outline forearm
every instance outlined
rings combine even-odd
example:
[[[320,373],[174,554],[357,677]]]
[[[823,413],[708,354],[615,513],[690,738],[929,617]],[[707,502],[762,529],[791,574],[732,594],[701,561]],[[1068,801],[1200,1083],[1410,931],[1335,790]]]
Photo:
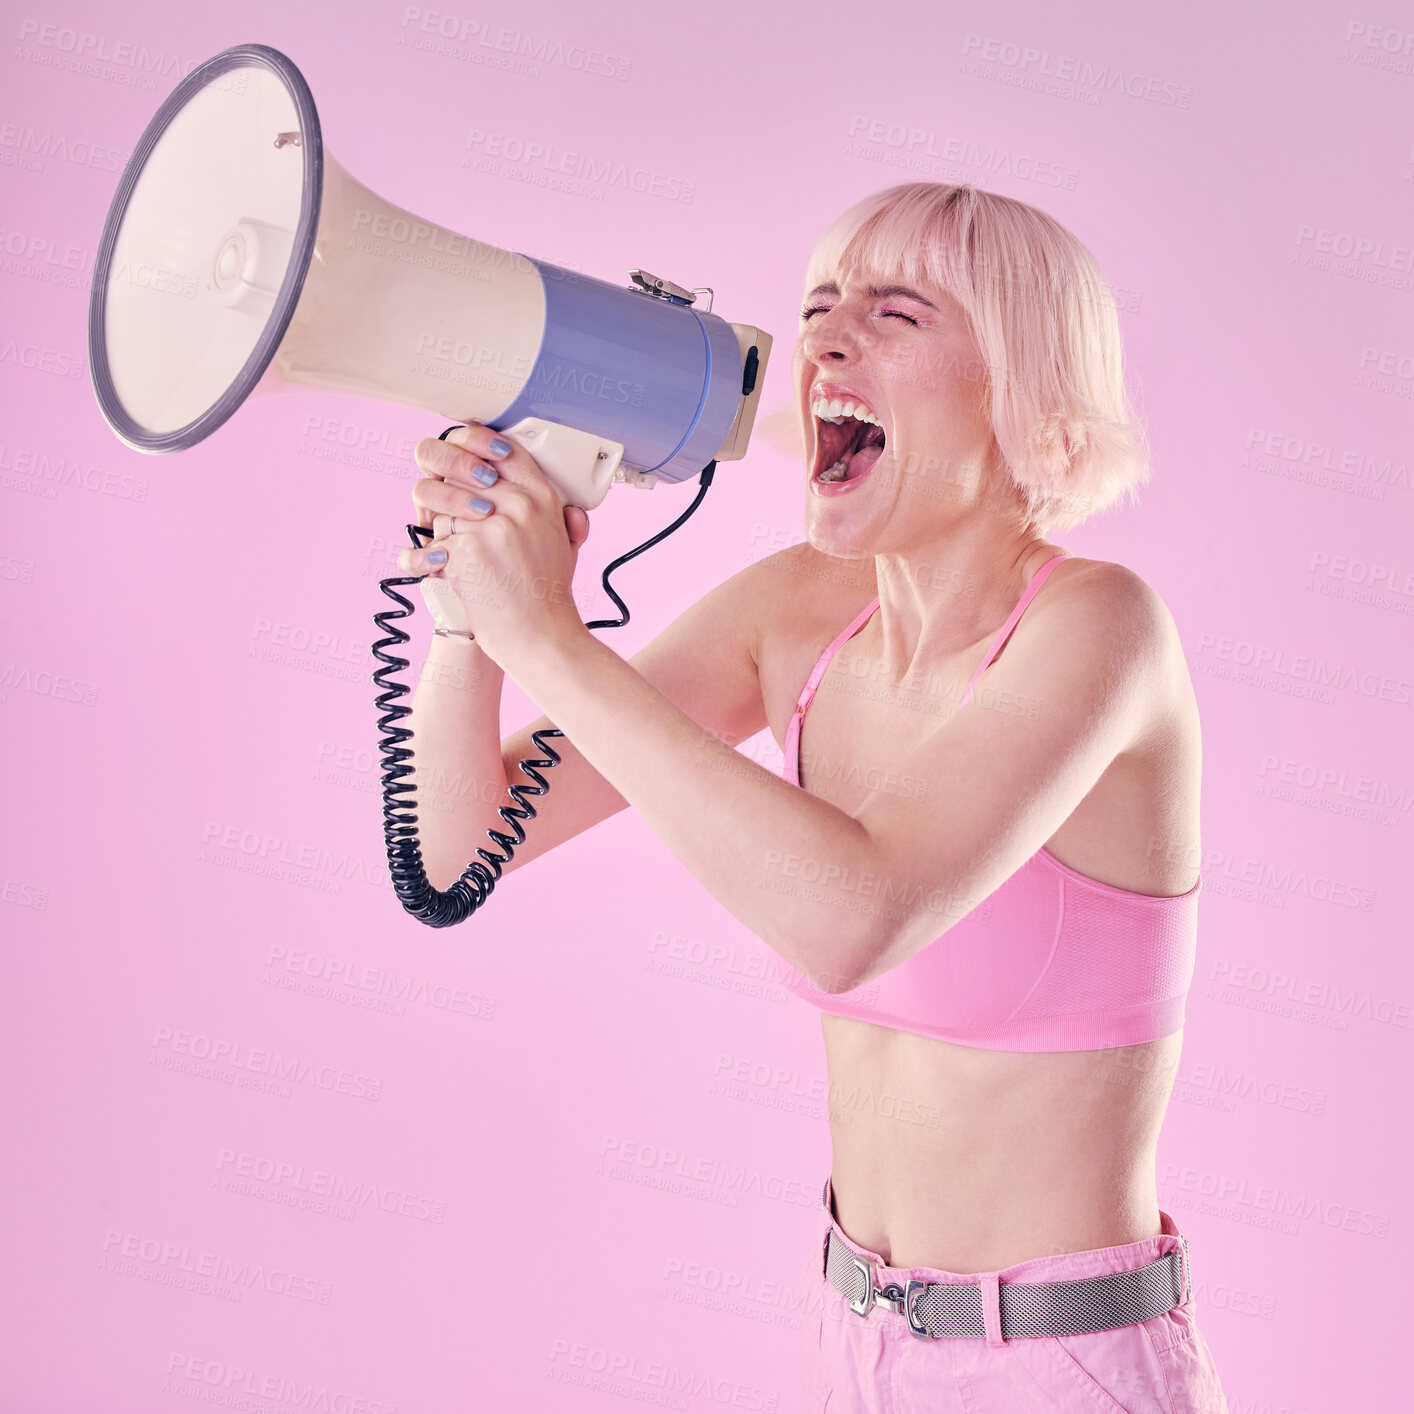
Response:
[[[518,684],[687,868],[736,917],[782,957],[824,990],[836,990],[859,976],[879,928],[868,839],[858,822],[836,807],[793,786],[713,736],[610,648],[584,632],[539,645],[510,666]]]
[[[433,635],[412,699],[412,713],[398,723],[411,731],[413,778],[417,793],[418,832],[424,866],[433,885],[443,890],[455,881],[480,847],[493,848],[487,829],[505,826],[496,809],[506,802],[507,785],[501,749],[500,709],[504,674],[501,668],[469,639]]]

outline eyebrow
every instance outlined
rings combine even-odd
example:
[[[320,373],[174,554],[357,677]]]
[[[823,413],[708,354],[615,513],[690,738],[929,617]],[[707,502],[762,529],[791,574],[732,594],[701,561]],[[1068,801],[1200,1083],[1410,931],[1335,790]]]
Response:
[[[877,298],[899,295],[906,297],[936,311],[938,307],[927,299],[905,285],[894,284],[884,286],[870,285],[866,292],[870,297]],[[833,281],[817,286],[808,293],[807,299],[822,294],[840,295],[839,287]]]

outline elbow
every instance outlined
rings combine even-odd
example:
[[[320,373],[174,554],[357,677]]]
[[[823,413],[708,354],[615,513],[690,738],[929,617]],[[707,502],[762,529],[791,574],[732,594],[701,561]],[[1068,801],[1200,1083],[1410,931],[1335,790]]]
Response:
[[[879,946],[873,932],[854,941],[847,950],[837,951],[824,961],[826,966],[810,979],[818,990],[828,995],[839,995],[864,986],[878,975]]]
[[[863,976],[835,973],[825,973],[813,980],[817,989],[823,993],[833,996],[849,992],[864,985],[868,978]]]
[[[838,995],[860,986],[870,979],[861,968],[862,955],[858,950],[844,951],[839,938],[823,939],[818,933],[804,938],[797,933],[771,935],[760,932],[763,941],[805,979],[814,990],[824,995]]]

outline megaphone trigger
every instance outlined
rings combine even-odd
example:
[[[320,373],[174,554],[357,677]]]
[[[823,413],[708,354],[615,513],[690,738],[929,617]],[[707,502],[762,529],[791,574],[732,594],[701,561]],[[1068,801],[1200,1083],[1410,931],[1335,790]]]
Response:
[[[528,452],[557,491],[563,505],[574,505],[588,511],[601,503],[618,473],[625,449],[621,443],[539,418],[525,418],[508,428],[500,429],[502,435]]]

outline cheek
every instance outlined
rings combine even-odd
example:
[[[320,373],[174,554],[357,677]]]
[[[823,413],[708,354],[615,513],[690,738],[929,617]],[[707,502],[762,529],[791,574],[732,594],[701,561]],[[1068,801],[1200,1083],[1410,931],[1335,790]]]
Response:
[[[882,375],[901,388],[914,388],[927,395],[951,403],[975,403],[982,366],[971,345],[950,337],[931,338],[913,331],[901,331],[882,346]]]
[[[897,339],[887,348],[881,351],[879,363],[880,381],[884,384],[892,405],[907,406],[910,401],[931,400],[937,396],[938,388],[937,357],[926,348]]]
[[[957,476],[958,420],[950,415],[946,407],[934,402],[905,416],[888,446],[888,453],[897,481],[898,494],[908,497],[919,496],[930,502],[936,501],[943,483],[954,480]]]

